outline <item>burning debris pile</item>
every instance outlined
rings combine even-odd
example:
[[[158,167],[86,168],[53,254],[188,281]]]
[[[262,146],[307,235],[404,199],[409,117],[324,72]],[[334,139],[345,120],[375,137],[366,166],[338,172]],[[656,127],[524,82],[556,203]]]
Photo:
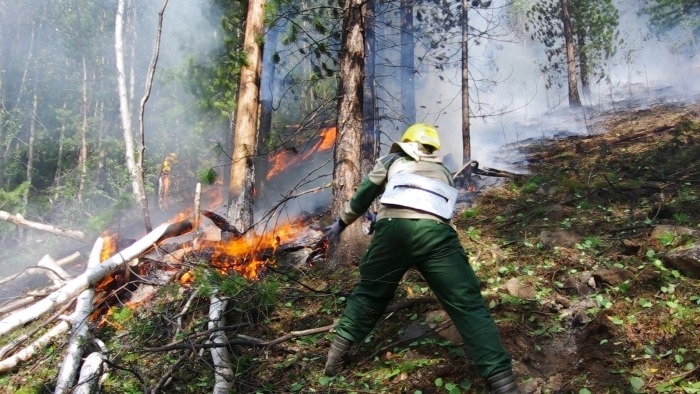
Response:
[[[323,258],[329,247],[321,231],[308,224],[312,218],[301,219],[244,233],[234,232],[226,220],[210,211],[203,211],[200,216],[211,220],[176,219],[160,226],[138,240],[120,240],[117,235],[105,233],[95,242],[84,272],[75,278],[63,273],[47,291],[38,291],[0,306],[0,335],[5,336],[24,327],[35,327],[0,348],[0,372],[15,369],[50,343],[70,333],[71,338],[61,367],[74,370],[59,374],[56,392],[68,392],[76,387],[75,381],[89,327],[103,327],[110,324],[109,316],[118,308],[137,309],[147,303],[162,284],[176,282],[187,289],[202,270],[210,269],[223,276],[238,276],[252,282],[261,279],[267,268],[274,266],[279,268],[309,266],[317,260]],[[54,273],[63,271],[50,265],[46,272]],[[99,374],[85,379],[96,380]]]

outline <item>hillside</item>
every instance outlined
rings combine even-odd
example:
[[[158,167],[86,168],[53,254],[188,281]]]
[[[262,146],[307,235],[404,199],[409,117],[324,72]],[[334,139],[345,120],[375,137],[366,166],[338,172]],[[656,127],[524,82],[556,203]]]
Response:
[[[600,120],[591,135],[542,141],[527,148],[528,172],[497,187],[477,190],[469,197],[475,202],[456,217],[458,232],[480,279],[487,303],[498,324],[525,393],[559,393],[700,392],[700,267],[690,259],[676,257],[678,250],[700,245],[700,106],[669,106],[611,114]],[[333,379],[322,375],[330,335],[327,328],[341,313],[358,273],[354,265],[330,269],[319,256],[311,267],[271,267],[259,281],[252,282],[199,270],[200,276],[189,286],[173,283],[161,286],[147,307],[115,307],[100,325],[91,328],[107,350],[109,373],[103,383],[104,393],[210,393],[214,379],[208,346],[207,309],[212,286],[233,298],[225,331],[231,345],[235,393],[484,393],[484,383],[475,373],[428,287],[416,272],[408,273],[389,312],[363,344],[353,349],[348,370]],[[19,369],[0,375],[0,391],[11,393],[51,393],[65,343],[55,343]],[[0,347],[17,335],[0,340]]]

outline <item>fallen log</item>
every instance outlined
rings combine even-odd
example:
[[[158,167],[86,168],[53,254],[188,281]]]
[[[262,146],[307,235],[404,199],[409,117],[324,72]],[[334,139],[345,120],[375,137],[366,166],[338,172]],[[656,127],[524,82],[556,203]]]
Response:
[[[65,321],[61,321],[54,327],[31,344],[7,359],[0,361],[0,372],[4,372],[12,369],[18,366],[22,362],[27,360],[33,356],[38,350],[46,346],[53,339],[67,332],[70,328],[70,324]]]
[[[87,237],[83,232],[74,230],[69,230],[54,226],[27,220],[20,214],[12,215],[5,211],[0,211],[0,220],[8,221],[16,225],[51,233],[57,235],[77,239],[83,241],[87,239]]]
[[[0,359],[2,359],[13,352],[21,345],[26,342],[46,326],[56,320],[63,316],[64,312],[70,307],[71,307],[71,303],[66,303],[63,307],[59,308],[55,313],[43,322],[41,326],[38,325],[28,332],[22,333],[0,349]]]
[[[183,234],[192,230],[192,224],[188,219],[179,222],[162,224],[129,247],[111,257],[98,266],[87,270],[82,274],[66,283],[64,286],[53,292],[45,298],[22,310],[14,313],[0,321],[0,335],[4,335],[14,329],[26,323],[34,320],[43,314],[49,312],[74,297],[106,276],[112,273],[125,263],[140,256],[151,249],[156,244],[164,239]]]
[[[50,255],[46,255],[33,267],[29,267],[16,274],[2,278],[0,278],[0,286],[8,282],[20,280],[29,275],[46,273],[52,281],[62,280],[65,281],[73,277],[65,271],[62,266],[77,259],[80,255],[79,251],[65,258],[55,261]]]
[[[19,298],[15,298],[0,306],[0,317],[4,318],[4,316],[21,308],[31,304],[44,297],[59,288],[59,286],[52,285],[38,291],[32,291],[27,293],[25,297]]]
[[[94,352],[87,356],[80,371],[78,382],[72,392],[72,394],[92,394],[98,392],[97,388],[104,369],[104,359],[101,353],[97,352]]]
[[[58,374],[56,386],[54,394],[62,394],[70,392],[77,376],[83,353],[83,348],[89,334],[88,325],[88,318],[93,308],[94,289],[91,286],[80,293],[77,299],[75,310],[71,316],[72,334],[70,339]],[[96,241],[93,247],[88,260],[87,270],[94,268],[100,264],[100,256],[104,243],[104,239],[100,237]]]
[[[212,347],[210,351],[214,367],[215,383],[212,392],[214,394],[225,394],[229,392],[233,384],[233,372],[230,360],[230,354],[225,346]],[[225,325],[225,309],[228,304],[228,299],[214,294],[210,298],[209,320],[208,327],[211,330]],[[210,337],[210,341],[214,344],[219,345],[224,345],[228,340],[222,331],[214,331]]]

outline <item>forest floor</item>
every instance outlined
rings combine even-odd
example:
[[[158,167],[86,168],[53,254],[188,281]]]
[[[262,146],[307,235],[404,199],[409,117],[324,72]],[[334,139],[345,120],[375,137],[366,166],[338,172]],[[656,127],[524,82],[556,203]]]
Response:
[[[500,186],[473,192],[473,203],[456,217],[455,223],[471,263],[482,282],[482,292],[512,357],[523,393],[700,393],[700,279],[666,264],[665,256],[675,248],[700,241],[700,106],[667,106],[609,114],[590,135],[549,140],[527,147],[528,174],[507,180]],[[312,268],[268,271],[264,279],[242,287],[241,282],[218,278],[234,300],[226,329],[231,346],[235,393],[482,393],[487,391],[426,284],[416,272],[409,272],[399,287],[393,306],[365,341],[353,348],[347,369],[334,379],[323,376],[323,367],[332,334],[325,328],[337,319],[359,274],[353,264],[330,268],[318,259]],[[110,361],[110,373],[103,383],[103,393],[143,393],[156,386],[161,378],[173,373],[158,393],[211,393],[214,373],[205,339],[209,283],[197,282],[189,288],[176,283],[162,286],[147,307],[115,309],[104,326],[94,327],[95,336],[105,343]],[[64,345],[57,342],[18,370],[0,375],[0,393],[51,393]],[[254,346],[251,338],[268,341],[293,333],[272,346]],[[157,348],[174,342],[185,345],[167,349]],[[201,297],[191,297],[196,288]]]

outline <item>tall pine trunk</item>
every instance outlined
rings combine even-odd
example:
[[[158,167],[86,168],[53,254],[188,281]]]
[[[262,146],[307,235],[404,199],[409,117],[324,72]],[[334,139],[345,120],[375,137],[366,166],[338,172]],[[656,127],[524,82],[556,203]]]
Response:
[[[461,28],[462,38],[461,64],[462,88],[461,96],[462,102],[462,141],[463,147],[462,152],[462,162],[460,166],[468,162],[471,158],[470,126],[469,91],[468,49],[468,33],[469,21],[468,16],[469,4],[469,0],[462,0],[462,24]]]
[[[240,231],[245,231],[253,224],[253,197],[255,176],[254,157],[257,151],[257,132],[259,108],[260,86],[260,77],[262,61],[262,51],[260,40],[263,34],[264,22],[264,0],[250,0],[248,6],[248,11],[243,45],[247,60],[241,71],[235,128],[233,132],[232,160],[230,174],[228,219]]]
[[[377,119],[376,76],[376,38],[375,34],[376,18],[375,9],[376,5],[374,0],[368,0],[366,5],[365,20],[365,74],[363,94],[363,125],[361,135],[361,174],[364,176],[370,172],[376,159],[380,152],[380,143]]]
[[[337,113],[337,132],[334,153],[333,194],[333,212],[337,214],[341,210],[344,203],[349,200],[361,180],[361,141],[363,105],[364,45],[364,0],[346,0],[344,10],[339,75],[339,97]],[[366,244],[366,239],[359,225],[348,226],[344,233],[341,242],[333,252],[331,258],[332,264],[345,263],[358,260]]]

